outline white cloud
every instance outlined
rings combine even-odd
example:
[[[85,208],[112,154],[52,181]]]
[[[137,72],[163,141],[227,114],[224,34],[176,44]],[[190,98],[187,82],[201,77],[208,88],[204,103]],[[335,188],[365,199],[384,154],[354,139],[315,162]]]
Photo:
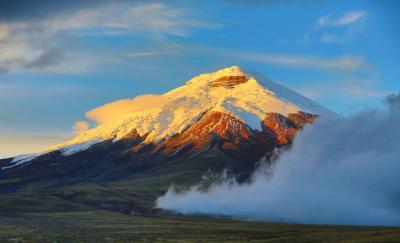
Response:
[[[88,130],[90,127],[89,123],[86,121],[77,121],[73,126],[73,131],[75,135],[78,135]]]
[[[165,105],[166,101],[164,97],[160,95],[150,94],[146,95],[138,96],[132,99],[123,99],[110,103],[104,105],[91,110],[86,113],[86,117],[92,120],[97,122],[99,124],[106,122],[115,118],[122,115],[129,114],[138,111],[148,109],[155,109],[163,107]]]
[[[336,70],[343,71],[353,71],[358,69],[362,67],[365,63],[364,58],[360,56],[344,56],[333,58],[325,58],[310,56],[287,55],[261,54],[245,54],[240,56],[243,59],[253,61],[262,62],[280,65],[297,67],[301,68],[318,69]]]
[[[31,69],[37,69],[53,71],[62,70],[74,71],[82,69],[82,61],[76,61],[71,49],[70,41],[88,34],[105,35],[125,35],[142,33],[148,35],[148,38],[159,38],[163,39],[165,35],[173,35],[184,36],[188,35],[195,29],[220,27],[219,25],[196,19],[195,14],[188,9],[178,8],[173,8],[161,3],[144,3],[138,4],[130,2],[115,2],[104,5],[97,6],[88,9],[78,10],[67,15],[53,15],[49,18],[30,21],[6,22],[0,22],[0,72],[11,70],[21,71]],[[160,53],[154,52],[131,53],[131,56],[142,57],[159,54],[165,54],[165,52]],[[84,54],[78,54],[84,59]]]
[[[375,83],[371,84],[364,84],[351,78],[347,79],[327,80],[320,82],[309,83],[306,85],[298,85],[296,88],[297,91],[307,97],[315,99],[334,99],[338,97],[342,97],[344,101],[345,100],[353,101],[357,100],[361,100],[366,101],[371,99],[379,99],[388,95],[391,92],[380,89]],[[352,105],[350,102],[346,108],[346,109]]]
[[[162,50],[160,51],[152,51],[134,52],[129,52],[128,51],[127,56],[132,57],[147,57],[163,55],[175,53],[172,51],[166,50]]]
[[[9,33],[9,29],[8,29],[7,25],[3,24],[0,24],[0,41],[6,37],[7,37]]]
[[[164,34],[185,35],[193,29],[200,28],[214,28],[220,26],[215,24],[204,21],[193,19],[190,15],[190,11],[186,9],[171,8],[161,3],[150,3],[135,5],[124,3],[113,4],[103,6],[96,8],[79,11],[67,18],[63,16],[42,23],[46,28],[53,29],[77,30],[85,28],[94,28],[101,33],[104,31],[114,30],[114,33],[149,32]]]
[[[368,12],[363,10],[355,10],[353,11],[347,12],[339,16],[326,15],[319,18],[316,22],[306,33],[304,37],[304,41],[317,40],[321,42],[326,44],[339,43],[343,43],[350,40],[354,39],[361,34],[363,30],[368,22]]]
[[[358,21],[365,16],[366,16],[367,12],[365,11],[354,11],[349,13],[348,13],[343,16],[338,20],[337,24],[340,25],[346,25],[354,23]]]
[[[360,86],[349,85],[345,85],[345,86],[341,88],[346,92],[355,96],[368,97],[383,97],[388,95],[389,93],[388,91],[376,90],[378,89],[372,88],[368,88]]]
[[[400,170],[400,125],[398,121],[400,117],[400,94],[388,97],[389,110],[374,110],[361,112],[347,119],[332,120],[320,120],[308,127],[297,136],[291,149],[283,151],[275,163],[270,166],[266,165],[254,173],[250,183],[239,184],[231,181],[217,183],[206,191],[200,187],[194,187],[185,192],[180,194],[170,190],[162,197],[158,199],[157,205],[162,208],[189,214],[198,213],[225,215],[247,219],[266,220],[264,221],[316,224],[384,225],[400,226],[400,206],[399,202],[400,188],[398,181]]]
[[[321,27],[334,26],[344,26],[348,25],[353,24],[359,21],[367,15],[367,11],[351,11],[339,17],[325,16],[323,16],[318,20],[317,25]]]

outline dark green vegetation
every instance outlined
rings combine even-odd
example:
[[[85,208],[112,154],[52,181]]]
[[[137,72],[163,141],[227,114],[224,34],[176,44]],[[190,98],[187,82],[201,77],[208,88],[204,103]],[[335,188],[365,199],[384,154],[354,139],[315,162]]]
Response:
[[[134,157],[136,153],[126,153],[135,141],[126,143],[100,144],[89,149],[70,156],[61,156],[59,150],[42,156],[32,162],[22,166],[5,170],[0,175],[0,241],[11,242],[155,242],[262,242],[270,241],[296,242],[345,242],[360,241],[381,242],[388,241],[397,242],[400,237],[400,228],[378,227],[314,226],[305,225],[272,224],[200,217],[172,215],[155,208],[155,200],[166,192],[172,184],[183,188],[200,183],[204,174],[208,174],[211,182],[217,177],[212,177],[228,167],[239,180],[244,180],[254,168],[254,163],[243,163],[243,159],[237,159],[221,151],[217,140],[216,145],[202,154],[166,157]],[[8,160],[0,160],[0,167],[10,164]]]
[[[115,143],[107,142],[96,144],[89,149],[69,156],[62,156],[59,151],[51,152],[23,165],[0,171],[0,213],[65,212],[99,209],[121,212],[125,214],[148,215],[159,215],[159,210],[154,207],[155,200],[166,192],[172,184],[182,187],[188,187],[199,183],[204,174],[217,174],[222,172],[225,167],[237,171],[236,175],[244,177],[251,173],[255,163],[245,164],[223,153],[215,147],[202,154],[179,156],[163,156],[159,155],[149,156],[131,152],[131,148],[139,141],[135,137],[128,140]],[[0,167],[8,164],[8,160],[0,160]]]
[[[80,152],[75,156],[65,157],[56,155],[48,159],[35,160],[35,166],[17,168],[15,172],[10,170],[4,177],[0,177],[0,213],[14,213],[84,211],[96,209],[103,209],[121,212],[126,214],[153,215],[159,215],[158,210],[154,208],[154,203],[157,197],[163,195],[172,184],[179,185],[183,187],[197,184],[205,173],[211,168],[215,171],[220,171],[233,161],[218,151],[211,151],[205,155],[192,158],[182,158],[167,160],[160,163],[156,160],[143,162],[147,165],[142,167],[141,163],[126,162],[126,158],[119,160],[109,160],[101,154],[102,149],[98,147],[99,153],[91,151]]]
[[[247,222],[223,219],[214,219],[202,217],[165,216],[132,216],[100,210],[75,213],[44,213],[16,215],[11,216],[1,215],[0,220],[0,241],[9,242],[141,242],[360,242],[397,242],[400,237],[400,228],[376,227],[330,226],[278,224],[272,224],[256,222]]]

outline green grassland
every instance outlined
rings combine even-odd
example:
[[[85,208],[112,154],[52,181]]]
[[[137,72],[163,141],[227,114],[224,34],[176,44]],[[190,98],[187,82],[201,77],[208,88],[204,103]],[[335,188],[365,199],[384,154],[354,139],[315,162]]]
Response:
[[[278,224],[240,221],[227,219],[220,219],[195,216],[191,217],[187,216],[168,215],[158,216],[135,216],[100,210],[95,211],[60,213],[34,213],[17,215],[0,215],[0,242],[7,242],[398,242],[400,238],[400,228],[382,227],[329,226],[325,225],[308,225]]]
[[[171,185],[173,185],[186,188],[199,183],[204,174],[211,173],[209,168],[213,168],[216,171],[221,171],[227,164],[222,156],[218,155],[215,159],[206,159],[202,158],[187,160],[175,160],[140,171],[136,171],[129,168],[123,167],[118,170],[131,172],[123,176],[119,176],[120,171],[113,170],[113,175],[118,175],[118,179],[108,180],[103,179],[104,173],[111,170],[97,165],[88,169],[95,176],[88,177],[72,174],[65,175],[66,180],[75,180],[70,183],[60,183],[60,179],[56,176],[52,177],[48,176],[41,180],[31,180],[22,187],[8,191],[0,192],[0,213],[12,213],[51,212],[84,211],[96,209],[104,209],[122,212],[129,215],[133,212],[143,214],[154,214],[154,203],[157,198],[165,193]],[[13,184],[9,179],[0,180],[0,185]],[[45,168],[42,173],[48,173],[53,168]],[[129,166],[128,162],[122,166]],[[23,180],[29,176],[21,177]]]
[[[164,193],[173,184],[183,188],[198,184],[205,173],[218,179],[218,173],[230,164],[230,158],[221,154],[217,151],[189,159],[175,159],[140,170],[131,163],[112,164],[108,161],[90,161],[82,168],[80,163],[76,163],[77,168],[61,167],[73,164],[74,160],[52,167],[45,163],[41,164],[33,177],[27,168],[24,175],[17,171],[14,177],[0,178],[0,238],[0,242],[361,242],[400,242],[400,228],[390,227],[371,227],[283,224],[242,221],[225,218],[215,218],[200,216],[191,216],[173,215],[155,208],[155,200]]]

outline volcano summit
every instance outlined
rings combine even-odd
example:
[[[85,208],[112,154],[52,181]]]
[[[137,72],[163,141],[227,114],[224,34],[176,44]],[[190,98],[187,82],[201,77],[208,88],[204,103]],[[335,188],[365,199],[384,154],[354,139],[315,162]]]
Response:
[[[298,130],[311,123],[318,117],[331,117],[337,115],[295,92],[258,74],[244,71],[239,67],[234,66],[212,73],[196,76],[181,86],[161,95],[153,96],[160,101],[156,106],[136,110],[130,113],[118,114],[92,129],[85,131],[69,141],[53,146],[38,154],[5,159],[0,160],[0,190],[10,192],[2,201],[0,208],[23,193],[30,195],[28,201],[44,195],[50,198],[48,207],[52,210],[59,210],[67,205],[72,208],[93,207],[126,212],[151,212],[156,197],[165,192],[171,183],[179,185],[189,185],[196,182],[206,173],[218,173],[225,169],[231,172],[241,181],[245,180],[254,170],[257,161],[270,156],[275,148],[290,145]]]

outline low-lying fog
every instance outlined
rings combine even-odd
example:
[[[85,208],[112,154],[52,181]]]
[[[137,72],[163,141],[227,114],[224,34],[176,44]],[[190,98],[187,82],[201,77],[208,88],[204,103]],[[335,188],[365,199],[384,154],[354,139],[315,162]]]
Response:
[[[239,218],[281,222],[321,224],[384,225],[400,225],[400,93],[387,97],[387,110],[367,110],[341,120],[329,121],[321,119],[298,134],[291,149],[282,152],[272,166],[263,165],[252,175],[251,183],[240,185],[230,179],[214,185],[205,192],[194,187],[184,193],[176,194],[172,188],[163,196],[158,199],[158,207],[187,214],[199,213],[225,215]]]

